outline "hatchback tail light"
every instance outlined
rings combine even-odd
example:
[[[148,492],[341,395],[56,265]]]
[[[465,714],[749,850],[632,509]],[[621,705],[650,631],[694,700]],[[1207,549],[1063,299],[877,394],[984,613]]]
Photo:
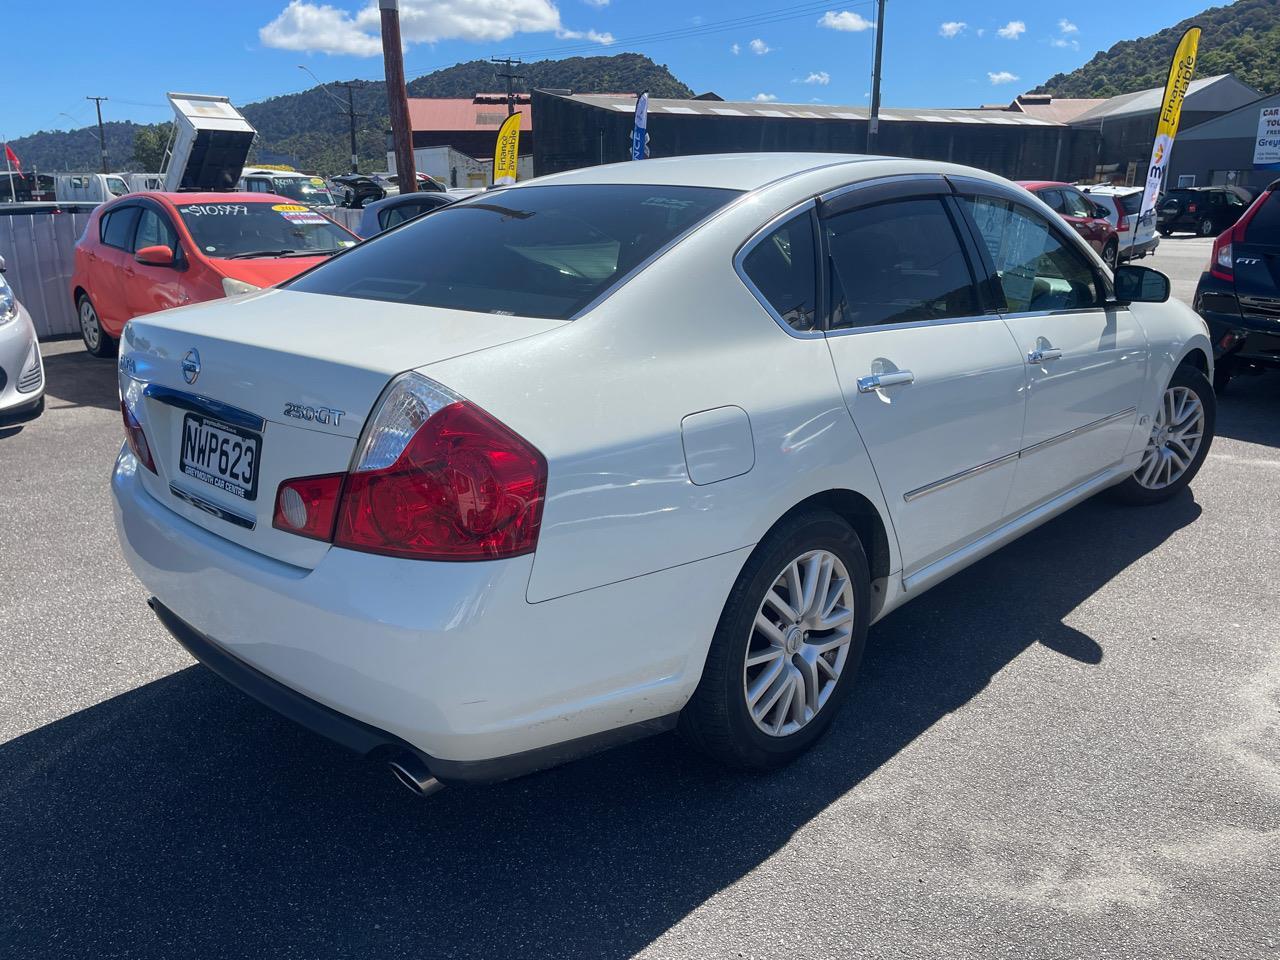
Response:
[[[1246,228],[1257,211],[1271,197],[1271,190],[1263,192],[1251,205],[1234,225],[1214,240],[1209,267],[1211,276],[1227,282],[1234,282],[1234,255],[1233,244],[1244,242]]]
[[[548,469],[541,453],[509,428],[469,402],[423,376],[409,372],[393,382],[373,412],[358,445],[355,461],[349,473],[287,481],[278,489],[275,527],[323,539],[348,549],[414,559],[447,560],[488,560],[530,554],[537,545]],[[288,521],[290,507],[298,520],[310,519],[313,502],[318,525],[310,534]],[[337,504],[326,533],[324,504]]]
[[[133,413],[126,398],[122,398],[120,404],[124,427],[128,444],[132,452],[142,465],[155,474],[157,470],[142,426]]]

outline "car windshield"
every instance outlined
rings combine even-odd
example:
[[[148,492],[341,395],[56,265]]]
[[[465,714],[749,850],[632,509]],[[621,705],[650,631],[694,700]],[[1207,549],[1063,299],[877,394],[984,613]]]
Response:
[[[480,312],[568,320],[651,255],[737,196],[737,191],[703,187],[596,184],[532,186],[488,193],[445,207],[420,220],[382,236],[288,285],[298,291]]]
[[[208,256],[218,258],[283,255],[298,252],[311,252],[318,255],[329,254],[354,245],[357,241],[326,218],[302,205],[264,202],[236,203],[184,203],[177,208],[197,247]]]
[[[272,182],[272,190],[275,194],[291,198],[310,206],[335,206],[334,198],[321,178],[301,177],[275,177]]]

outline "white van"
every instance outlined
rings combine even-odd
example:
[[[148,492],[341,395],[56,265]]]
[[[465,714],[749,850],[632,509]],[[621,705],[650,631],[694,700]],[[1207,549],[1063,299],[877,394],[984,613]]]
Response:
[[[134,173],[125,175],[125,179],[131,193],[164,190],[164,178],[163,174],[147,173]]]
[[[270,193],[291,199],[308,206],[335,206],[337,202],[324,179],[299,172],[247,167],[242,172],[237,188],[242,191]]]
[[[55,180],[55,200],[60,201],[74,201],[103,202],[128,193],[130,189],[122,174],[66,174],[58,175]]]

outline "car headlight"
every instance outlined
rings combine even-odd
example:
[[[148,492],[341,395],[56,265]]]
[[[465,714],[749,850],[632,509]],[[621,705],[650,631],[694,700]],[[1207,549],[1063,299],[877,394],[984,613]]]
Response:
[[[255,292],[262,289],[262,287],[232,278],[225,277],[221,280],[224,295],[228,297]]]
[[[0,326],[5,325],[17,317],[18,310],[16,298],[11,288],[2,276],[0,276]]]

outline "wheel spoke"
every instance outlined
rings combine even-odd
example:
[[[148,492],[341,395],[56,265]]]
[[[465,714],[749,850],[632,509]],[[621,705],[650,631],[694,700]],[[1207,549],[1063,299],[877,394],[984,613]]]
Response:
[[[794,609],[787,601],[783,600],[781,596],[777,591],[775,583],[775,587],[770,589],[765,598],[765,603],[771,606],[788,621],[794,622],[799,619],[799,612]]]
[[[775,624],[761,611],[756,615],[755,628],[771,645],[780,648],[785,647],[786,637],[782,630]]]
[[[777,675],[771,684],[766,688],[765,695],[761,699],[756,708],[755,715],[761,719],[766,718],[784,694],[789,690],[794,688],[794,680],[790,670],[785,669],[780,663]]]
[[[1158,449],[1153,447],[1149,451],[1147,456],[1140,470],[1139,483],[1144,486],[1149,486],[1152,482],[1156,468],[1158,467],[1160,460]]]
[[[761,697],[770,687],[785,671],[785,661],[779,657],[775,662],[758,676],[747,690],[747,697],[748,705],[752,707],[755,714],[760,715],[757,704]]]
[[[804,703],[808,709],[816,711],[818,707],[818,696],[820,683],[817,665],[804,657],[798,657],[796,665],[800,692]]]
[[[854,615],[853,610],[843,606],[839,606],[814,624],[815,629],[823,631],[831,630],[852,622]]]
[[[753,652],[748,653],[745,663],[747,668],[758,666],[777,660],[783,656],[785,651],[781,647],[770,646]]]
[[[818,592],[818,588],[821,577],[821,570],[825,562],[825,554],[815,554],[805,560],[804,567],[801,573],[802,592],[799,607],[801,616],[809,615],[813,610]]]
[[[819,655],[840,647],[845,645],[850,641],[852,634],[852,630],[850,626],[849,628],[838,630],[831,636],[811,644],[815,648],[815,652]]]

